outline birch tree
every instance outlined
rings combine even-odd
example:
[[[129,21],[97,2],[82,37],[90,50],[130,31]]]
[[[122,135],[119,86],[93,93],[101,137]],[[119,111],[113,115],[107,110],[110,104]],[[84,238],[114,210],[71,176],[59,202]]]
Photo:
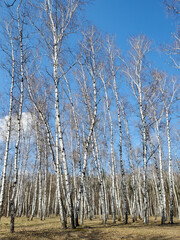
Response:
[[[160,104],[159,101],[160,93],[157,80],[159,75],[158,72],[154,71],[153,76],[155,83],[155,90],[151,98],[149,98],[150,103],[152,110],[152,116],[155,127],[156,135],[158,142],[159,163],[159,172],[156,173],[160,175],[159,177],[160,179],[160,192],[161,212],[161,224],[164,224],[166,220],[167,216],[166,215],[166,201],[165,190],[163,173],[162,156],[162,140],[160,136],[160,124],[161,124],[164,112],[164,107],[161,102]]]
[[[5,188],[6,180],[7,163],[8,161],[9,148],[11,133],[12,112],[13,108],[13,95],[14,87],[15,69],[15,64],[14,49],[13,38],[11,33],[12,29],[10,27],[8,23],[6,26],[6,28],[7,32],[10,39],[11,53],[12,70],[11,77],[11,81],[10,98],[9,111],[8,122],[8,126],[7,133],[5,150],[4,157],[4,163],[2,177],[1,185],[0,198],[0,217],[1,219],[3,206]]]
[[[98,70],[97,59],[96,59],[99,49],[99,37],[94,27],[90,27],[88,32],[84,32],[84,38],[82,43],[81,44],[81,48],[83,55],[86,69],[84,69],[81,58],[79,62],[80,66],[80,73],[82,77],[84,84],[82,85],[81,81],[78,77],[78,81],[81,87],[86,107],[87,107],[89,120],[90,120],[90,126],[89,128],[87,137],[84,142],[84,146],[83,163],[80,179],[80,184],[77,202],[76,207],[76,219],[79,213],[80,204],[83,191],[84,190],[85,190],[84,195],[89,203],[88,198],[86,190],[85,181],[85,176],[86,172],[87,164],[88,151],[92,135],[94,130],[96,117],[97,113],[97,74]],[[92,82],[93,88],[93,107],[90,103],[89,95],[87,90],[86,81],[86,73],[85,75],[86,70],[88,71]]]
[[[160,74],[159,72],[158,77],[159,88],[161,93],[161,98],[163,102],[165,110],[166,125],[167,135],[168,147],[169,167],[169,191],[170,199],[169,204],[170,214],[169,212],[170,220],[171,225],[173,222],[173,203],[174,199],[173,188],[173,177],[172,158],[172,149],[171,144],[170,125],[170,119],[169,115],[170,113],[170,109],[173,103],[173,101],[175,101],[177,91],[178,91],[179,86],[177,83],[177,82],[176,78],[172,77],[169,84],[168,83],[167,76],[164,74]],[[171,93],[169,92],[167,92],[167,87],[171,87]]]
[[[118,95],[117,84],[117,80],[116,80],[118,72],[118,67],[117,67],[115,62],[117,61],[117,55],[119,55],[117,48],[116,50],[112,39],[111,41],[109,37],[107,40],[107,47],[108,57],[110,72],[113,83],[112,82],[113,87],[113,91],[115,96],[116,102],[117,111],[118,117],[118,124],[120,137],[119,138],[119,145],[120,163],[122,179],[123,195],[123,201],[125,217],[125,221],[126,225],[128,222],[128,218],[127,201],[127,192],[125,178],[125,172],[123,160],[122,143],[123,138],[122,133],[122,126],[121,111],[120,100]]]
[[[166,7],[168,11],[177,21],[177,31],[176,33],[172,33],[173,41],[174,42],[170,45],[167,45],[165,48],[165,53],[169,56],[170,60],[170,65],[175,68],[175,69],[180,70],[180,38],[179,25],[178,20],[179,22],[180,12],[180,7],[179,0],[166,0],[168,1],[164,1]]]
[[[14,182],[13,191],[11,199],[11,232],[14,232],[14,217],[15,213],[14,200],[16,192],[17,182],[18,175],[17,164],[18,154],[20,141],[21,127],[21,122],[23,105],[24,89],[24,68],[25,60],[23,42],[23,29],[24,19],[21,19],[20,14],[20,9],[22,2],[22,0],[21,0],[17,8],[17,19],[18,29],[18,33],[20,52],[20,74],[21,78],[20,95],[20,99],[18,117],[18,127],[17,131],[18,131],[17,139],[15,147],[14,166]]]
[[[130,53],[130,64],[129,66],[125,64],[125,69],[124,71],[130,82],[131,87],[134,95],[137,101],[138,106],[139,110],[140,118],[142,125],[142,133],[143,155],[143,188],[144,208],[144,223],[148,224],[148,199],[147,178],[147,151],[148,131],[146,117],[146,106],[144,103],[145,99],[144,92],[145,88],[144,87],[144,81],[146,77],[145,74],[145,70],[144,61],[145,57],[150,50],[150,43],[145,36],[141,35],[142,36],[135,37],[130,39],[130,44],[132,49]]]
[[[11,124],[12,111],[13,101],[13,95],[15,76],[15,65],[17,68],[17,64],[19,61],[20,69],[20,92],[19,109],[17,115],[17,140],[15,145],[14,162],[14,178],[13,182],[12,195],[10,199],[11,217],[11,224],[10,231],[14,233],[14,226],[15,208],[14,201],[16,194],[16,190],[18,177],[18,173],[17,164],[19,148],[20,140],[21,125],[22,111],[23,106],[24,78],[24,63],[23,30],[23,23],[24,19],[21,19],[20,13],[20,9],[22,2],[23,1],[20,1],[18,6],[17,7],[17,32],[18,46],[20,59],[15,59],[14,48],[14,43],[15,35],[13,38],[12,34],[12,30],[7,23],[6,28],[7,32],[10,39],[11,52],[12,68],[12,76],[11,74],[12,79],[10,97],[10,102],[9,117],[8,124],[7,139],[6,144],[4,164],[1,193],[0,198],[0,215],[1,217],[1,212],[3,200],[5,182],[6,174],[6,170],[8,157],[9,147],[10,138]],[[15,24],[15,18],[14,20],[12,16],[11,23]]]
[[[60,178],[59,171],[60,164],[59,153],[60,150],[62,161],[65,176],[66,196],[67,194],[68,211],[70,215],[70,223],[72,228],[76,227],[75,226],[74,221],[74,213],[72,199],[72,192],[71,194],[69,175],[64,143],[63,136],[62,122],[61,119],[59,97],[59,91],[60,75],[59,68],[60,64],[63,60],[62,50],[64,46],[65,41],[65,37],[69,36],[75,29],[76,24],[75,20],[75,16],[77,11],[84,1],[75,1],[77,0],[69,1],[71,0],[63,1],[51,1],[47,0],[41,7],[41,14],[43,14],[44,22],[42,22],[44,28],[44,32],[38,23],[31,20],[32,24],[33,24],[40,34],[42,39],[44,42],[50,55],[50,59],[52,60],[52,68],[53,72],[52,76],[54,84],[55,108],[55,120],[56,138],[55,142],[56,148],[55,153],[56,151],[57,180]],[[57,185],[60,187],[60,184]]]
[[[104,75],[101,71],[100,76],[100,77],[103,83],[105,95],[105,98],[106,106],[109,118],[110,124],[111,142],[110,140],[111,144],[110,148],[111,150],[111,162],[110,166],[112,177],[112,186],[111,203],[111,207],[113,222],[114,224],[116,221],[115,203],[115,198],[116,184],[115,173],[116,175],[115,168],[115,162],[114,145],[113,127],[112,117],[110,111],[109,101],[106,86],[104,76]]]

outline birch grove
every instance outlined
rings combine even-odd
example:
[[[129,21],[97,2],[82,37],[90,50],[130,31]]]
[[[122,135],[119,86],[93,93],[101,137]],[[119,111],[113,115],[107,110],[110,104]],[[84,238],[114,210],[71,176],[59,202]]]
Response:
[[[126,224],[131,221],[135,222],[140,219],[147,225],[150,217],[161,217],[161,223],[173,222],[173,218],[180,218],[180,204],[179,181],[180,168],[179,159],[179,147],[180,136],[178,124],[179,120],[178,106],[179,102],[179,76],[171,76],[157,68],[156,64],[149,64],[149,54],[153,53],[153,45],[145,35],[132,36],[129,40],[129,51],[123,55],[114,38],[96,30],[97,28],[81,21],[81,15],[88,1],[82,0],[58,0],[32,1],[17,0],[9,4],[3,5],[7,12],[7,18],[2,28],[8,39],[1,47],[4,57],[2,65],[9,75],[9,104],[0,122],[2,126],[0,141],[0,217],[11,216],[11,224],[10,231],[14,232],[14,223],[15,217],[25,216],[32,221],[36,217],[44,221],[49,217],[59,216],[61,227],[73,229],[83,224],[84,219],[100,218],[105,225],[108,219],[114,223],[122,220]],[[178,54],[179,38],[175,35],[175,43],[168,51],[173,66],[179,71]],[[176,56],[174,50],[176,46]]]

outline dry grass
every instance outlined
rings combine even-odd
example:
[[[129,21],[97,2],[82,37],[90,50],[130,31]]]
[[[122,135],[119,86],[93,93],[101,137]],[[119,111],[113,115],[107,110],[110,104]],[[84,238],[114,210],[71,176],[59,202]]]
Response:
[[[9,232],[9,225],[10,219],[2,218],[0,222],[0,239],[9,240],[31,240],[40,239],[47,240],[51,239],[66,240],[88,239],[93,240],[116,240],[121,239],[136,240],[180,240],[180,221],[174,219],[174,224],[172,225],[168,224],[160,225],[160,219],[155,220],[151,217],[149,225],[144,225],[141,220],[134,223],[130,223],[126,225],[122,222],[117,222],[116,224],[112,224],[112,220],[108,220],[107,225],[102,225],[100,220],[98,218],[91,221],[87,220],[83,223],[85,224],[73,230],[69,229],[63,230],[60,226],[59,218],[55,217],[51,218],[47,218],[45,221],[41,221],[35,217],[33,221],[29,221],[25,218],[16,218],[15,225],[15,233],[11,234]]]

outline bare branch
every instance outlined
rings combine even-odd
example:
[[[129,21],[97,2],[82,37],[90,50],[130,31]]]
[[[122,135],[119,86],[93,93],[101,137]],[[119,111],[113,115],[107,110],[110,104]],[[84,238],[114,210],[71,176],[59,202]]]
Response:
[[[6,6],[8,7],[12,7],[15,3],[17,0],[15,0],[11,3],[13,4],[7,4],[5,1]]]

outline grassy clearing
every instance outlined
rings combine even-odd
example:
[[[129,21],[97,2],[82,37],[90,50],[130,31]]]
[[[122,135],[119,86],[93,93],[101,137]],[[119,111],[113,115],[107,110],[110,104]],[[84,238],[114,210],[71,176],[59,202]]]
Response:
[[[135,223],[130,223],[126,225],[122,222],[117,222],[116,224],[112,224],[112,220],[108,220],[107,225],[102,225],[101,221],[97,218],[91,221],[85,219],[84,225],[77,228],[73,230],[69,229],[65,230],[61,229],[61,225],[58,217],[54,217],[48,218],[44,221],[41,221],[35,217],[33,221],[28,221],[25,217],[20,218],[16,218],[15,225],[15,233],[11,234],[9,232],[9,225],[10,219],[2,217],[0,224],[0,239],[7,240],[33,240],[38,239],[48,240],[52,239],[67,240],[75,240],[79,239],[86,240],[88,239],[93,240],[117,240],[124,239],[132,240],[130,239],[145,240],[180,240],[180,221],[174,219],[174,224],[172,225],[168,224],[160,225],[160,219],[154,220],[154,218],[150,218],[150,222],[148,225],[144,225],[142,221],[138,221]]]

